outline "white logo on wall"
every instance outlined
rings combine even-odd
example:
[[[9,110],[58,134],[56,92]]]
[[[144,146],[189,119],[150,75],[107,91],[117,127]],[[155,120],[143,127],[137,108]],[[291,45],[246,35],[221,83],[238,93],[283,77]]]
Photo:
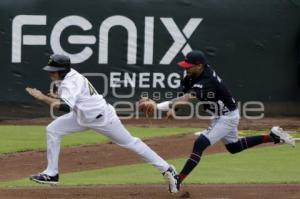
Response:
[[[154,30],[155,18],[152,16],[146,16],[144,19],[144,38],[138,38],[137,27],[133,20],[125,16],[117,15],[111,16],[103,20],[99,27],[95,27],[91,22],[82,16],[74,15],[64,17],[55,23],[49,35],[42,35],[37,32],[26,33],[23,29],[32,26],[47,26],[47,15],[18,15],[14,17],[12,24],[12,63],[22,63],[22,52],[23,46],[32,46],[32,48],[37,45],[49,45],[54,53],[58,53],[67,55],[71,58],[71,62],[75,64],[83,63],[91,57],[94,53],[98,53],[98,64],[108,64],[109,56],[109,46],[109,34],[112,29],[117,26],[124,28],[127,33],[127,64],[136,64],[137,60],[137,49],[138,41],[144,41],[143,46],[143,65],[152,65],[154,54],[154,42],[162,42],[155,37]],[[180,81],[182,74],[177,73],[149,72],[116,72],[112,71],[108,74],[103,74],[106,78],[111,80],[109,86],[116,88],[121,87],[144,88],[176,88],[180,87]],[[158,19],[164,27],[167,34],[172,38],[173,42],[166,52],[162,55],[158,64],[165,65],[169,65],[176,56],[181,52],[184,56],[192,49],[188,41],[201,22],[203,18],[190,18],[181,30],[177,25],[173,18],[165,18],[163,17]],[[78,27],[84,31],[88,31],[94,28],[98,29],[98,35],[68,35],[67,42],[71,45],[81,44],[86,45],[79,53],[71,53],[61,45],[61,38],[62,32],[70,26],[74,26]],[[98,52],[94,52],[88,45],[98,45]]]
[[[87,60],[92,56],[93,52],[92,48],[85,46],[82,51],[74,54],[67,51],[61,46],[60,38],[63,31],[70,26],[76,26],[85,31],[92,30],[93,26],[88,20],[83,17],[75,15],[67,16],[59,20],[54,26],[50,35],[50,41],[47,41],[47,35],[31,34],[23,34],[22,28],[25,26],[47,26],[47,15],[18,15],[13,19],[12,26],[12,63],[22,63],[22,45],[50,45],[54,53],[61,53],[70,56],[72,63],[81,63]],[[109,38],[109,33],[112,28],[116,26],[120,26],[126,29],[128,35],[127,58],[127,64],[136,64],[137,58],[137,40],[138,42],[137,28],[134,22],[129,17],[118,15],[114,15],[103,20],[99,28],[99,35],[70,35],[68,38],[68,44],[84,44],[89,45],[97,43],[97,37],[99,46],[98,57],[98,64],[107,64],[109,56],[108,48]],[[188,42],[188,40],[201,22],[203,18],[190,18],[182,30],[177,25],[173,18],[162,18],[159,19],[166,29],[166,30],[173,39],[173,43],[160,59],[159,64],[164,65],[169,65],[180,51],[184,56],[192,49]],[[154,16],[146,16],[144,21],[145,25],[144,34],[144,50],[143,63],[147,65],[153,64],[154,29]]]

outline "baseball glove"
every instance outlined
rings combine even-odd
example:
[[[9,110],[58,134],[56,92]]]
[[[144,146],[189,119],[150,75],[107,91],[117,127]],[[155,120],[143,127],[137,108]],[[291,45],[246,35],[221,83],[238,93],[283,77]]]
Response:
[[[141,100],[140,98],[138,105],[139,103],[139,111],[144,112],[146,116],[146,117],[153,116],[156,109],[157,104],[156,103],[155,101],[147,97],[141,97]]]

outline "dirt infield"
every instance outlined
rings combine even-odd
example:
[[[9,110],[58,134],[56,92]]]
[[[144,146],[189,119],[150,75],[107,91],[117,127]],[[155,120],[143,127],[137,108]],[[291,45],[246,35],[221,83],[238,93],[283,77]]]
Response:
[[[175,195],[167,194],[166,186],[160,185],[123,185],[103,186],[83,187],[65,188],[67,187],[27,189],[10,189],[0,190],[0,199],[45,199],[49,198],[62,199],[169,199],[182,198],[205,199],[281,199],[300,199],[300,185],[292,184],[285,184],[267,185],[263,184],[253,185],[244,185],[191,185],[185,186],[181,192]]]
[[[65,148],[62,151],[60,159],[60,168],[62,173],[79,171],[93,169],[99,169],[112,166],[133,164],[144,162],[135,154],[114,144],[108,143],[110,144],[102,144],[87,146]],[[1,167],[0,174],[0,181],[16,179],[27,177],[30,175],[43,170],[46,163],[46,152],[38,152],[32,151],[0,156],[0,163]],[[190,153],[192,149],[193,143],[196,138],[194,135],[180,135],[178,136],[173,136],[144,140],[148,145],[165,159],[170,159],[174,158],[187,157]],[[225,151],[223,144],[218,144],[210,148],[204,153],[207,154],[216,153]]]

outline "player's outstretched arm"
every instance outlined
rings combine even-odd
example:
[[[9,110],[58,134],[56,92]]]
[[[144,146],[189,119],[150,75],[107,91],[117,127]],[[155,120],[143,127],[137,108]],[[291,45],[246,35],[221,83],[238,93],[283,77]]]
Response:
[[[171,103],[176,103],[178,104],[183,103],[190,102],[196,99],[196,97],[191,93],[185,93],[185,94],[179,97],[175,98],[171,100]]]
[[[36,99],[45,103],[49,105],[53,105],[56,108],[60,108],[61,102],[60,104],[60,99],[55,99],[57,98],[50,97],[44,94],[39,90],[35,88],[26,87],[25,89],[28,93],[29,94]]]
[[[187,103],[191,102],[196,99],[195,96],[190,93],[185,93],[185,94],[179,97],[173,99],[169,101],[158,104],[159,109],[163,110],[167,110],[168,111],[166,117],[168,119],[173,119],[176,114],[176,111],[183,107],[187,105]],[[166,108],[169,107],[169,109]]]
[[[165,101],[158,104],[157,105],[157,109],[159,110],[168,111],[172,109],[177,109],[181,107],[179,106],[185,105],[189,102],[190,102],[196,99],[196,97],[190,93],[185,93],[185,94],[179,97],[173,99],[169,101]]]
[[[145,97],[141,97],[140,101],[139,102],[139,110],[145,113],[147,117],[148,116],[153,115],[156,110],[164,111],[168,111],[167,115],[167,119],[170,119],[174,113],[175,109],[176,110],[182,106],[187,105],[185,104],[195,99],[195,98],[191,93],[187,93],[182,96],[175,98],[169,101],[165,101],[157,104],[156,102],[149,98]]]

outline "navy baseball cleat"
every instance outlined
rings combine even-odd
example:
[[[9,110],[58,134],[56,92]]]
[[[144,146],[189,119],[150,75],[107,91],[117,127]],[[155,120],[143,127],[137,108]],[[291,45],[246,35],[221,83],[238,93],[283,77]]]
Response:
[[[30,180],[31,180],[38,183],[42,184],[46,184],[55,185],[59,184],[59,174],[58,174],[54,176],[50,176],[46,174],[41,173],[39,174],[30,176]]]
[[[169,185],[169,192],[171,193],[175,193],[179,192],[180,187],[179,176],[178,176],[174,166],[172,165],[170,165],[169,169],[163,173],[164,178],[165,178]]]
[[[273,139],[275,144],[281,142],[291,145],[294,147],[295,147],[295,141],[288,133],[283,131],[283,129],[277,126],[273,126],[271,130],[270,135]]]

